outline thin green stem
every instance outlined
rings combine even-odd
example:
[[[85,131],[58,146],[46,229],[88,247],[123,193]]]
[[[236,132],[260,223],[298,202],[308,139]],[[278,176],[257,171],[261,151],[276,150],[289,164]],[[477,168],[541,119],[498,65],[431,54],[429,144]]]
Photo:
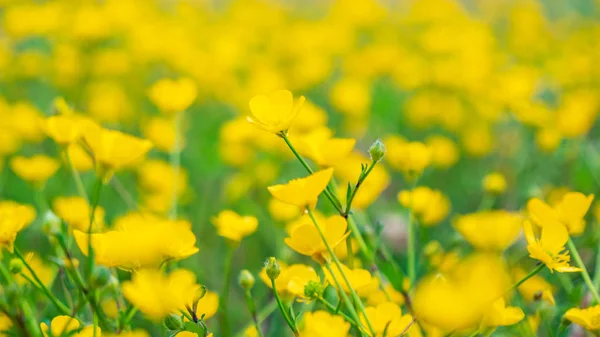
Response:
[[[77,188],[78,194],[82,197],[89,203],[89,199],[84,186],[83,182],[79,173],[73,164],[67,150],[65,149],[64,148],[63,153],[70,171]]]
[[[480,203],[477,209],[477,212],[480,212],[490,210],[493,206],[496,200],[496,196],[493,195],[489,193],[486,193],[482,198]]]
[[[412,208],[410,208],[408,221],[407,228],[407,260],[408,275],[410,282],[410,286],[413,287],[415,282],[416,276],[416,255],[415,232],[414,216],[413,213]]]
[[[528,274],[521,279],[510,287],[506,292],[508,292],[514,289],[516,289],[521,285],[544,269],[546,265],[542,263],[539,265],[533,270]]]
[[[274,299],[265,306],[263,308],[258,314],[258,320],[260,324],[278,308],[278,304],[276,300]],[[235,334],[236,337],[243,337],[244,335],[245,330],[251,327],[254,323],[248,325],[242,330]]]
[[[40,336],[39,329],[37,326],[36,319],[29,304],[26,300],[21,301],[17,301],[20,305],[22,313],[22,318],[17,317],[17,319],[21,319],[22,324],[23,323],[22,327],[27,336]],[[6,280],[8,285],[15,283],[14,279],[9,271],[4,264],[0,262],[0,272]]]
[[[227,247],[225,266],[225,270],[224,274],[225,276],[222,293],[221,300],[221,314],[220,319],[221,327],[221,331],[224,337],[230,336],[230,329],[228,313],[228,307],[230,288],[231,279],[232,271],[232,267],[234,248],[230,246]]]
[[[14,251],[15,255],[19,258],[30,273],[37,284],[33,284],[39,289],[46,295],[57,309],[64,315],[68,315],[70,311],[68,307],[55,297],[48,289],[40,279],[36,273],[26,260],[19,250],[15,246]]]
[[[372,161],[368,168],[367,169],[359,178],[350,196],[349,200],[347,200],[346,204],[346,208],[344,212],[346,218],[349,214],[351,210],[351,206],[354,199],[359,189],[362,184],[366,179],[373,169],[377,163],[376,161]]]
[[[257,331],[259,337],[264,337],[264,336],[262,332],[257,314],[256,307],[250,289],[245,290],[246,303],[248,308],[248,310],[253,320],[255,328]]]
[[[289,317],[287,309],[282,302],[277,289],[276,283],[274,279],[271,279],[271,283],[273,292],[277,302],[277,304],[288,326],[294,334],[294,336],[298,337],[299,333],[292,318]]]
[[[363,315],[366,322],[373,336],[375,336],[375,332],[369,319],[366,314],[363,304],[352,285],[347,276],[344,272],[342,268],[341,264],[335,253],[328,242],[324,234],[322,229],[315,218],[314,214],[310,208],[307,208],[307,212],[316,228],[331,257],[345,282],[356,304]],[[352,302],[348,300],[346,302],[347,307],[353,312]],[[343,296],[346,296],[344,292],[340,291]],[[330,271],[332,277],[335,277],[333,273]],[[329,264],[326,260],[326,265]]]
[[[92,243],[92,234],[95,220],[95,216],[96,210],[99,204],[103,186],[104,186],[102,178],[98,177],[95,184],[94,193],[92,201],[92,205],[90,210],[89,221],[89,225],[87,233],[88,235],[88,276],[89,284],[92,284],[91,280],[93,272],[95,259],[94,255],[94,251]]]
[[[575,245],[570,237],[568,238],[567,244],[572,256],[575,261],[577,265],[581,270],[581,274],[589,290],[593,296],[596,303],[600,303],[600,296],[597,289],[591,279],[587,270],[587,269],[580,256]]]
[[[175,138],[173,148],[170,154],[170,163],[174,171],[173,182],[173,187],[171,203],[171,207],[169,213],[169,219],[173,220],[177,218],[178,207],[178,203],[179,173],[181,165],[181,152],[182,148],[181,135],[182,122],[184,117],[184,111],[175,114],[174,123],[174,128]]]

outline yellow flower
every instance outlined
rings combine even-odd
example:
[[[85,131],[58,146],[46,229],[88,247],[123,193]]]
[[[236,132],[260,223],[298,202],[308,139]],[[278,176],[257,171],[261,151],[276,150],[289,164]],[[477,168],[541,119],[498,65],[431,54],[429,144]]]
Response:
[[[141,126],[144,137],[150,140],[157,149],[166,152],[172,151],[177,137],[174,120],[167,118],[151,118]],[[185,147],[184,137],[179,138],[181,148]]]
[[[174,336],[183,337],[198,337],[198,334],[193,332],[187,331],[180,331]]]
[[[485,314],[483,322],[484,325],[492,327],[513,325],[523,320],[525,316],[521,308],[517,307],[506,307],[505,299],[501,298],[493,302],[489,311]]]
[[[300,254],[312,257],[318,261],[322,261],[324,255],[329,256],[328,251],[315,225],[311,222],[306,222],[301,225],[299,225],[292,229],[288,237],[283,240],[289,247]],[[329,245],[333,248],[344,241],[346,237],[347,222],[344,218],[338,215],[334,215],[318,223],[319,224]]]
[[[109,299],[104,299],[100,304],[103,312],[110,318],[117,319],[119,316],[119,305],[116,299],[112,298],[107,298]]]
[[[300,333],[300,337],[347,337],[350,329],[350,323],[346,322],[341,316],[333,315],[325,311],[316,311],[314,312],[308,312],[303,315],[303,327]]]
[[[450,139],[443,136],[431,136],[426,141],[426,145],[430,148],[431,154],[431,164],[436,167],[441,168],[448,168],[453,166],[458,160],[460,156],[458,146]]]
[[[17,221],[24,221],[25,225],[26,226],[30,225],[36,218],[37,213],[35,207],[25,204],[20,204],[14,201],[8,200],[2,200],[0,203],[0,212],[8,211],[9,212],[15,212],[15,216],[17,216],[19,220]]]
[[[459,233],[474,247],[481,250],[493,250],[502,251],[508,248],[518,237],[521,232],[523,219],[520,215],[501,210],[495,211],[486,211],[464,215],[456,218],[454,222],[454,226]]]
[[[2,202],[0,205],[0,248],[5,248],[12,252],[13,250],[15,240],[18,233],[20,231],[32,221],[31,216],[31,210],[25,206],[12,202]]]
[[[245,237],[255,232],[258,226],[258,220],[252,216],[242,216],[230,210],[222,210],[217,216],[212,218],[213,223],[217,229],[218,235],[233,241],[238,242],[242,240]]]
[[[44,123],[44,130],[47,135],[54,140],[54,142],[60,146],[67,146],[67,145],[75,142],[79,138],[80,134],[79,122],[72,118],[71,116],[58,115],[56,116],[47,117]]]
[[[147,192],[168,194],[171,197],[176,190],[178,196],[184,193],[188,183],[188,176],[182,167],[177,172],[172,165],[167,162],[159,160],[150,159],[143,162],[139,167],[137,171],[140,186]]]
[[[448,214],[450,210],[450,201],[440,191],[431,189],[423,186],[415,187],[412,191],[407,190],[401,191],[398,195],[398,199],[401,205],[406,208],[410,208],[415,216],[419,219],[421,225],[426,226],[434,226],[439,224]]]
[[[369,175],[363,182],[360,188],[353,199],[352,207],[355,209],[364,209],[373,203],[388,186],[391,180],[389,175],[383,165],[376,165]],[[369,158],[363,155],[357,153],[353,153],[340,162],[334,167],[335,175],[339,180],[338,195],[342,198],[341,202],[345,202],[347,184],[355,185],[361,172],[361,164],[370,162]]]
[[[581,326],[589,331],[595,331],[600,330],[600,305],[594,305],[596,306],[589,307],[585,309],[575,308],[571,308],[565,313],[564,318],[572,322]]]
[[[365,310],[366,315],[371,323],[377,337],[384,336],[399,336],[406,332],[406,336],[414,337],[421,336],[418,326],[413,322],[413,318],[410,314],[402,315],[402,312],[400,308],[397,304],[390,302],[385,302],[373,307],[366,307]],[[364,326],[367,326],[365,315],[361,314],[360,320]]]
[[[85,124],[83,135],[85,142],[93,154],[97,167],[96,167],[100,176],[106,179],[110,178],[113,172],[120,169],[133,164],[142,157],[151,149],[152,145],[150,141],[142,139],[114,130],[105,129],[91,122]]]
[[[102,337],[150,337],[149,333],[143,330],[137,329],[138,330],[127,331],[123,331],[118,334],[102,334]]]
[[[269,200],[268,207],[269,212],[274,220],[281,221],[288,221],[298,217],[302,212],[302,211],[299,207],[285,203],[273,198]]]
[[[197,87],[194,81],[188,78],[181,78],[177,80],[167,79],[166,78],[158,81],[149,89],[148,94],[151,101],[165,114],[172,114],[184,111],[193,103],[197,96]]]
[[[53,209],[57,216],[66,222],[72,230],[76,229],[81,231],[87,233],[89,229],[90,217],[91,208],[86,200],[82,197],[59,197],[53,201]],[[97,206],[95,211],[94,218],[94,222],[92,226],[92,231],[96,232],[104,227],[104,210],[101,206]]]
[[[218,294],[210,291],[207,291],[204,296],[198,301],[197,308],[197,317],[201,317],[203,314],[205,319],[208,319],[212,317],[217,313],[219,304],[219,298]]]
[[[244,330],[244,337],[259,337],[258,331],[254,325],[253,325],[251,326],[250,326]]]
[[[123,282],[121,287],[124,297],[149,318],[153,320],[158,320],[162,319],[168,315],[185,309],[187,305],[191,305],[200,287],[196,282],[196,277],[193,272],[183,269],[179,269],[174,271],[168,275],[164,275],[158,270],[149,269],[134,272],[130,281]]]
[[[585,229],[585,215],[589,209],[594,198],[594,195],[585,196],[584,194],[577,192],[567,192],[555,206],[551,207],[539,199],[535,198],[528,201],[527,210],[532,221],[537,225],[543,227],[548,223],[554,223],[558,222],[564,225],[570,234],[575,235],[579,235],[583,233]]]
[[[56,270],[53,266],[46,264],[35,252],[32,252],[24,254],[25,259],[30,267],[32,268],[40,280],[47,288],[51,288],[51,287],[56,275]],[[25,277],[20,275],[15,275],[15,281],[21,285],[30,283]],[[31,273],[27,268],[23,268],[21,272],[31,280],[35,279]]]
[[[541,230],[541,238],[537,239],[534,234],[531,222],[525,220],[524,227],[524,232],[528,244],[527,248],[531,257],[544,263],[552,273],[555,269],[559,272],[578,272],[582,270],[569,265],[570,258],[569,253],[564,251],[566,242],[568,241],[568,233],[565,227],[558,223],[549,222],[544,225]]]
[[[420,175],[426,167],[430,165],[432,158],[432,152],[430,148],[421,142],[409,142],[398,136],[389,136],[383,140],[387,149],[385,158],[392,168],[404,172],[408,177],[413,178]]]
[[[332,167],[324,170],[318,171],[308,177],[295,179],[290,181],[286,184],[275,185],[267,188],[273,197],[285,203],[301,207],[309,207],[314,208],[316,205],[318,197],[326,188],[332,176],[333,172]]]
[[[6,331],[10,331],[8,330],[13,326],[12,321],[6,314],[2,313],[0,313],[0,336],[3,337],[8,337],[9,335],[2,332]]]
[[[77,331],[79,332],[72,334],[68,334],[76,337],[92,337],[94,334],[93,326],[87,326],[80,330],[80,323],[76,318],[68,316],[56,316],[51,322],[49,327],[45,322],[40,323],[40,327],[44,336],[45,337],[59,337],[64,335],[68,333]],[[100,329],[101,328],[97,327],[96,333],[97,337],[101,335]]]
[[[310,266],[302,264],[298,264],[287,266],[280,263],[281,272],[275,281],[277,289],[280,294],[287,295],[299,298],[304,298],[304,288],[310,281],[314,281],[320,283],[320,279],[316,271]],[[273,286],[266,272],[266,267],[261,270],[260,277],[266,285],[270,288]]]
[[[195,246],[196,238],[191,229],[191,224],[186,221],[179,221],[165,220],[145,215],[143,216],[130,216],[117,222],[112,230],[91,235],[95,259],[97,264],[109,267],[117,267],[130,270],[148,267],[157,267],[167,260],[179,260],[195,254],[199,249]],[[88,246],[89,234],[75,229],[74,234],[77,244],[84,255],[88,256]]]
[[[67,150],[67,154],[74,168],[79,172],[86,172],[94,168],[94,162],[91,156],[84,150],[80,144],[73,143],[73,144],[68,145]],[[65,160],[66,163],[66,157]]]
[[[22,156],[18,156],[11,159],[10,164],[11,168],[17,176],[26,181],[36,185],[42,185],[52,176],[57,172],[60,167],[60,163],[55,159],[42,155],[36,155],[28,158]]]
[[[294,101],[292,93],[286,90],[280,90],[272,93],[268,96],[264,95],[259,95],[255,96],[250,100],[249,105],[253,117],[248,117],[248,121],[263,130],[274,133],[285,132],[289,129],[294,119],[297,115],[305,99],[302,95],[298,100]]]
[[[398,305],[401,305],[405,303],[405,298],[403,294],[395,289],[391,284],[387,284],[384,286],[382,288],[370,294],[367,299],[367,303],[371,306],[376,306],[382,303],[387,302],[392,302]]]
[[[337,165],[351,153],[357,140],[350,138],[332,138],[332,132],[328,129],[324,127],[315,130],[309,134],[303,135],[296,143],[299,152],[312,160],[321,167],[331,167]]]
[[[486,192],[493,194],[501,194],[505,192],[507,185],[506,179],[505,179],[504,175],[498,172],[492,172],[484,177],[483,182],[483,187]]]
[[[42,129],[42,125],[43,117],[39,110],[28,102],[18,102],[13,105],[11,113],[12,117],[12,125],[15,131],[19,134],[21,139],[27,142],[38,143],[44,139],[44,133]]]
[[[341,263],[342,270],[348,279],[352,287],[360,297],[367,297],[378,289],[379,282],[377,278],[373,277],[368,270],[357,268],[351,269]],[[330,284],[336,285],[334,277],[339,281],[342,289],[341,290],[350,294],[350,290],[337,266],[332,266],[333,276],[328,270],[324,270],[325,277]]]
[[[553,286],[545,280],[541,275],[535,275],[531,277],[517,288],[522,297],[527,301],[533,302],[539,299],[544,300],[553,305],[555,305],[555,300],[553,296]],[[513,278],[515,282],[516,282],[524,278],[528,274],[520,268],[513,269]]]

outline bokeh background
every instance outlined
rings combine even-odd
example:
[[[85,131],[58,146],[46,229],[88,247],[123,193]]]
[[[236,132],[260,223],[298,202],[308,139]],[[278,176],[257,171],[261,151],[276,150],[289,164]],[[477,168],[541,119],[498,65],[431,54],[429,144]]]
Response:
[[[6,163],[13,155],[58,154],[57,148],[43,135],[39,120],[54,113],[51,103],[60,96],[79,113],[86,114],[107,127],[149,138],[156,146],[147,157],[167,161],[175,138],[173,122],[159,112],[147,93],[154,83],[163,78],[191,78],[197,86],[197,98],[185,115],[182,163],[185,173],[180,196],[181,214],[192,221],[201,252],[180,264],[197,272],[200,281],[216,291],[222,286],[224,245],[209,220],[225,207],[259,217],[259,229],[236,253],[234,271],[245,268],[258,273],[266,256],[290,257],[291,253],[283,244],[285,221],[270,212],[267,185],[304,175],[303,170],[275,136],[256,129],[246,122],[249,98],[285,88],[297,95],[305,95],[308,101],[292,132],[298,134],[327,125],[337,137],[357,137],[356,152],[366,156],[369,145],[378,137],[392,142],[400,137],[424,142],[433,148],[433,167],[425,172],[419,183],[441,190],[451,201],[452,215],[475,211],[483,198],[482,177],[495,170],[506,175],[509,189],[498,201],[499,207],[516,211],[533,195],[544,195],[563,186],[590,194],[598,191],[597,117],[600,107],[600,1],[437,0],[389,1],[365,0],[307,1],[236,0],[232,1],[147,1],[139,0],[57,1],[1,0],[0,5],[0,157]],[[367,200],[357,207],[365,208],[374,222],[382,223],[388,244],[398,257],[403,253],[405,214],[396,199],[397,192],[406,187],[402,175],[390,160],[384,166],[379,201]],[[117,174],[120,187],[106,190],[100,203],[106,210],[107,225],[131,208],[123,199],[123,191],[143,208],[164,214],[167,200],[148,190],[148,185],[164,187],[165,175],[134,169]],[[16,177],[7,164],[2,167],[1,198],[37,205],[42,213],[57,196],[77,194],[69,172],[63,168],[40,193]],[[449,217],[427,233],[449,248],[458,241]],[[29,228],[19,239],[19,246],[50,248],[41,231]],[[235,326],[242,327],[250,318],[242,308],[231,313]],[[257,287],[257,301],[265,304],[269,295],[267,287]],[[340,165],[357,169],[362,159],[357,154]],[[81,173],[89,190],[96,179],[92,171]],[[234,286],[232,302],[242,303],[243,293]],[[343,187],[345,176],[336,176]]]

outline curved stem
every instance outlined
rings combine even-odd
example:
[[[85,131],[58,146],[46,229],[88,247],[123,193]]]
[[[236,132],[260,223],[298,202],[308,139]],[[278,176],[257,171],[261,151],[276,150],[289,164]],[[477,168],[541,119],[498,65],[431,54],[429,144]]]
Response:
[[[517,288],[528,280],[535,275],[544,269],[546,266],[546,265],[542,263],[538,266],[527,275],[523,277],[523,278],[511,286],[507,291],[508,292],[509,291]]]
[[[590,277],[586,267],[581,258],[571,238],[569,237],[567,244],[572,256],[575,261],[577,265],[581,270],[581,274],[584,280],[596,303],[600,303],[600,296],[595,286]]]
[[[93,203],[90,212],[90,217],[88,231],[88,276],[89,284],[92,284],[91,280],[94,267],[94,252],[92,244],[92,237],[93,227],[95,220],[95,213],[99,203],[102,191],[103,185],[104,185],[102,180],[99,176],[96,181],[95,186],[94,193],[92,201]]]
[[[271,279],[272,290],[273,290],[278,306],[287,324],[294,334],[297,337],[299,336],[299,333],[292,319],[292,318],[289,317],[288,312],[281,299],[278,293],[275,281],[274,279]]]
[[[255,328],[257,331],[259,337],[264,337],[264,336],[261,329],[259,320],[257,315],[256,308],[254,301],[252,297],[251,291],[248,288],[245,292],[246,302],[248,309],[254,323]]]

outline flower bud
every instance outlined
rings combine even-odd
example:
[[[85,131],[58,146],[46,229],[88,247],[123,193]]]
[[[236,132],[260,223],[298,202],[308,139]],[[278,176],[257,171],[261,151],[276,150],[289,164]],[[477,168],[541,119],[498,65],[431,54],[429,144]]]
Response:
[[[21,259],[16,258],[14,258],[10,260],[9,265],[9,269],[11,273],[15,274],[19,274],[22,270],[24,266],[24,264]]]
[[[255,279],[254,277],[249,271],[244,269],[240,273],[238,281],[242,288],[246,290],[251,290],[255,283]]]
[[[273,281],[277,279],[281,272],[281,269],[275,257],[269,257],[265,263],[266,270],[267,276],[268,274],[269,279],[273,280]]]
[[[173,314],[171,314],[164,319],[164,324],[168,330],[173,331],[180,331],[184,329],[184,325],[180,317]]]
[[[381,140],[377,139],[371,146],[369,149],[369,153],[372,161],[375,162],[379,162],[384,156],[386,152],[386,150],[385,146]]]
[[[112,276],[110,271],[107,267],[97,266],[94,270],[92,274],[92,284],[94,288],[101,288],[107,285],[111,279]]]
[[[305,285],[304,290],[304,294],[307,298],[312,299],[320,298],[323,295],[325,288],[321,283],[314,281],[310,281]]]

